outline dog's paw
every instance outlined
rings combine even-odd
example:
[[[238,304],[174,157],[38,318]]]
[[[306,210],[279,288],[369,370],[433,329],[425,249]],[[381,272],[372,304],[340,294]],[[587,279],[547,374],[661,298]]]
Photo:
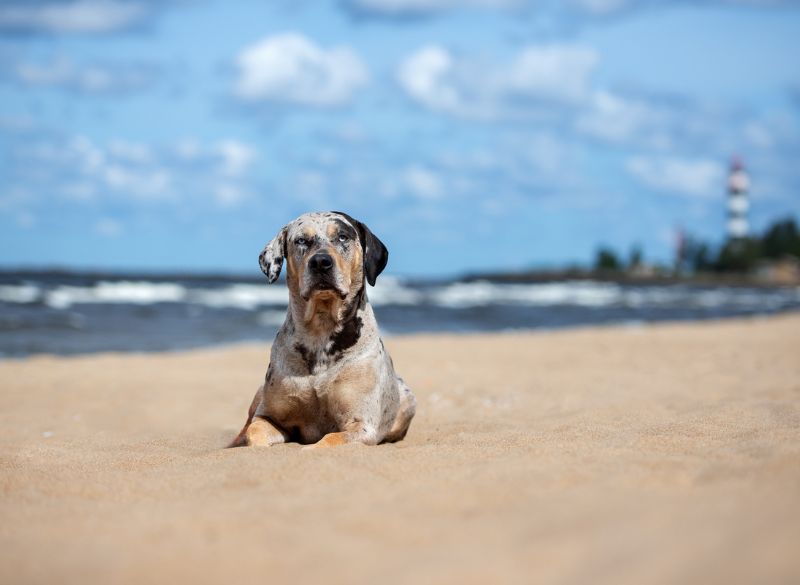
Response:
[[[263,446],[267,447],[277,443],[283,442],[283,437],[270,423],[263,419],[255,418],[247,429],[245,436],[247,446]]]

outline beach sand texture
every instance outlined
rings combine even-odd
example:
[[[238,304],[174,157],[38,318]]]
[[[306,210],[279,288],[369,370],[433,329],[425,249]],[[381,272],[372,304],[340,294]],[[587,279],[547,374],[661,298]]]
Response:
[[[800,314],[761,319],[515,334],[392,338],[386,341],[396,366],[419,400],[418,413],[405,442],[377,447],[350,446],[302,453],[298,445],[221,450],[239,429],[267,364],[267,347],[249,345],[170,354],[102,355],[71,358],[46,357],[0,362],[0,486],[0,584],[35,583],[417,583],[800,583]]]

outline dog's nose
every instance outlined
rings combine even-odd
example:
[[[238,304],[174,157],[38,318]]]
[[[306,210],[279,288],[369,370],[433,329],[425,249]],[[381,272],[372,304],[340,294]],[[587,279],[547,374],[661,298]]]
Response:
[[[333,258],[329,254],[323,253],[317,253],[309,259],[309,267],[312,271],[319,272],[325,272],[330,270],[333,265]]]

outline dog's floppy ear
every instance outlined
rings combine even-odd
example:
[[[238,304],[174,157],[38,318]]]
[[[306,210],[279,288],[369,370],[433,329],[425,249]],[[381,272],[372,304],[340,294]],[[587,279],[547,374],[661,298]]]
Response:
[[[286,252],[286,242],[287,228],[285,225],[272,240],[268,243],[259,256],[259,264],[263,273],[267,276],[269,283],[274,283],[278,278],[280,274]]]
[[[335,211],[334,213],[338,214],[346,218],[358,231],[359,237],[363,252],[363,258],[364,272],[368,282],[371,286],[375,286],[376,280],[386,266],[388,261],[388,250],[381,240],[371,232],[367,226],[361,222],[342,212]]]

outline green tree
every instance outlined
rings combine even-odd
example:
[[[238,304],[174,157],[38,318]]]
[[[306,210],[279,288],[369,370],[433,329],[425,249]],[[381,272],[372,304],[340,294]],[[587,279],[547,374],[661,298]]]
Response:
[[[643,262],[643,253],[641,247],[638,245],[634,245],[630,251],[628,263],[628,270],[633,270],[641,266]]]
[[[800,258],[800,233],[794,218],[788,218],[774,222],[765,233],[761,241],[763,255],[764,257],[776,259],[788,255],[792,255]]]
[[[743,273],[752,271],[755,267],[757,262],[762,257],[761,248],[761,242],[753,238],[738,238],[729,240],[723,247],[720,252],[715,263],[716,270],[720,272],[738,272]]]
[[[684,245],[683,252],[683,261],[688,268],[693,272],[704,272],[713,270],[715,263],[712,257],[712,252],[709,244],[699,239],[687,235]]]
[[[616,253],[608,247],[601,247],[597,252],[595,260],[595,270],[608,272],[613,271],[619,271],[621,267],[621,263]]]

